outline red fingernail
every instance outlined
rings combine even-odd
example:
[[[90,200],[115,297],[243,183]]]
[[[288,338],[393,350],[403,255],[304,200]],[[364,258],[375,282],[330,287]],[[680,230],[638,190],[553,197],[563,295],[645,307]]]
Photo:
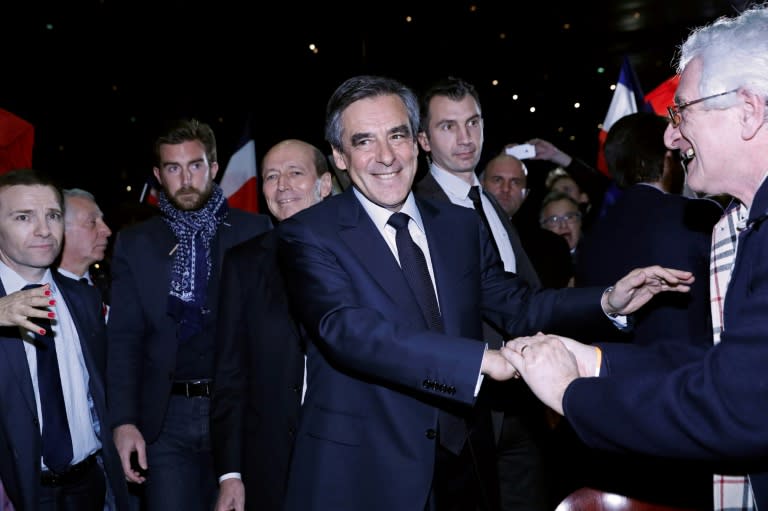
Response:
[[[49,318],[53,318],[55,317],[55,313],[53,312],[49,312],[48,315]]]
[[[54,300],[50,300],[49,303],[49,305],[53,305],[52,306],[56,304],[56,301]]]
[[[46,295],[44,296],[49,296],[51,295],[51,291],[50,290],[46,290],[44,294]]]
[[[46,334],[46,330],[45,329],[41,329],[38,331],[39,335],[44,335]]]

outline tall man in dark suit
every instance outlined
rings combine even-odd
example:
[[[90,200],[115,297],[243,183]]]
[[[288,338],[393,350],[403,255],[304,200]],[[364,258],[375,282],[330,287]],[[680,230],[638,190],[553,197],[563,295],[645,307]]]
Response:
[[[112,304],[108,324],[109,348],[108,393],[113,434],[127,480],[146,484],[147,510],[210,510],[215,502],[217,484],[211,454],[209,428],[210,391],[214,372],[215,335],[220,267],[226,249],[272,228],[270,218],[229,208],[221,189],[214,181],[218,168],[215,136],[208,125],[193,119],[174,122],[155,142],[155,176],[162,187],[159,204],[161,214],[142,223],[128,227],[118,233],[112,263]],[[131,463],[132,454],[136,456],[136,465]]]
[[[127,510],[127,490],[117,454],[105,425],[107,420],[104,381],[106,358],[106,334],[98,290],[60,276],[51,266],[59,254],[64,233],[62,195],[51,180],[32,170],[16,170],[0,176],[0,317],[0,437],[0,475],[16,511],[101,511],[105,509]],[[45,326],[36,325],[30,321],[37,318],[54,318]],[[54,344],[46,346],[42,337],[52,333]],[[19,290],[38,283],[44,287],[23,291]],[[38,375],[46,360],[50,362],[45,374]],[[56,423],[61,426],[55,438],[52,433]],[[53,398],[57,393],[61,396],[60,407]],[[56,352],[50,360],[50,347]]]
[[[215,467],[220,483],[216,511],[281,511],[290,458],[298,422],[304,383],[304,343],[300,329],[290,314],[283,281],[278,268],[276,231],[272,230],[227,250],[223,263],[216,345],[215,383],[211,407],[211,434]],[[262,188],[270,213],[280,221],[322,200],[331,193],[332,183],[326,156],[314,146],[299,140],[289,139],[278,143],[265,154],[261,166]]]
[[[494,478],[495,464],[488,412],[473,406],[485,376],[501,379],[514,375],[482,340],[481,312],[511,332],[529,332],[586,320],[607,321],[605,313],[628,313],[664,287],[657,278],[677,282],[689,274],[657,267],[638,270],[617,283],[610,293],[601,289],[533,290],[512,274],[506,273],[476,212],[447,203],[417,199],[410,192],[417,169],[419,109],[414,93],[399,82],[383,77],[361,76],[348,79],[335,90],[327,106],[326,137],[332,148],[335,165],[349,173],[353,187],[281,222],[278,227],[280,260],[290,299],[311,341],[307,348],[307,390],[289,474],[286,511],[428,509],[496,509],[497,493],[484,485]],[[406,277],[399,264],[414,263],[421,252],[429,288],[413,292],[416,281]],[[439,312],[423,306],[423,301],[438,299]],[[398,236],[391,224],[407,215]]]
[[[735,199],[713,230],[711,276],[713,334],[718,342],[712,348],[691,342],[661,343],[648,347],[617,343],[588,346],[558,336],[542,335],[514,340],[502,351],[518,367],[525,380],[545,403],[565,416],[581,439],[591,447],[723,463],[731,476],[745,475],[739,485],[731,478],[715,487],[715,509],[762,509],[768,505],[768,386],[765,382],[768,359],[768,224],[768,183],[766,177],[768,146],[768,67],[764,66],[768,45],[764,27],[768,26],[768,5],[759,3],[734,16],[721,18],[705,26],[694,29],[680,48],[677,69],[680,79],[665,136],[666,146],[682,152],[689,187],[700,194],[728,194]]]
[[[478,210],[485,217],[494,244],[503,262],[506,271],[515,273],[532,287],[539,287],[541,282],[523,247],[517,231],[504,211],[493,196],[484,191],[476,173],[484,141],[484,126],[479,96],[473,85],[459,78],[449,77],[432,84],[422,95],[420,130],[418,137],[421,148],[428,154],[429,172],[413,186],[417,197],[451,202],[457,205]],[[545,511],[547,502],[536,431],[545,427],[544,410],[524,384],[516,380],[501,382],[489,382],[483,390],[494,403],[494,428],[498,446],[498,466],[502,511]],[[490,342],[498,349],[509,336],[499,324],[483,323],[485,340]],[[480,202],[471,197],[472,188],[479,191]]]

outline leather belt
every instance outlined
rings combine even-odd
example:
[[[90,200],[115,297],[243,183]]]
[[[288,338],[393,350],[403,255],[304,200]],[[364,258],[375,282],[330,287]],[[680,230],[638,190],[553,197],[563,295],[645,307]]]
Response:
[[[193,381],[173,381],[171,389],[171,394],[182,396],[189,398],[198,397],[205,397],[207,398],[211,396],[212,380],[195,380]]]
[[[59,473],[47,470],[41,471],[41,486],[54,487],[77,483],[89,469],[97,463],[97,452],[89,456],[80,462],[70,466],[66,471]]]

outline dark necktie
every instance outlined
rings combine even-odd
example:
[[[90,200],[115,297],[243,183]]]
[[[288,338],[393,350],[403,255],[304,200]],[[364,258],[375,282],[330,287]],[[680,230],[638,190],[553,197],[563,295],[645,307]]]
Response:
[[[494,250],[499,254],[499,250],[491,227],[482,205],[480,187],[476,185],[471,187],[467,197],[472,200],[475,211],[479,214],[488,233],[491,239]]]
[[[444,325],[440,313],[434,289],[424,253],[413,240],[408,230],[409,216],[403,213],[395,213],[388,219],[388,224],[396,229],[396,244],[401,268],[406,277],[407,281],[415,296],[430,329],[435,331],[444,332]],[[441,409],[438,416],[439,439],[442,446],[457,455],[461,452],[467,436],[467,430],[464,419]]]
[[[42,451],[44,464],[53,472],[64,472],[69,466],[73,456],[72,442],[67,418],[53,333],[50,320],[46,318],[32,318],[31,321],[47,331],[43,336],[35,331],[37,362],[37,376],[43,425],[42,432]],[[41,284],[29,284],[22,289],[39,288]]]
[[[420,307],[430,329],[443,332],[443,324],[432,281],[424,254],[411,237],[408,228],[410,217],[403,213],[395,213],[388,219],[388,224],[396,229],[396,243],[401,267]]]

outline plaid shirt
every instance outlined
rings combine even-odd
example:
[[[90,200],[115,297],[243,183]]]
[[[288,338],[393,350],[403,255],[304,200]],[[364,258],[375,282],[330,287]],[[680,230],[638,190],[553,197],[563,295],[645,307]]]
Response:
[[[710,290],[711,310],[714,344],[719,343],[724,328],[723,311],[726,294],[736,256],[739,230],[744,229],[748,215],[748,209],[742,204],[734,201],[714,228],[712,238],[712,245],[710,261]],[[731,475],[713,474],[714,511],[751,511],[755,509],[753,496],[748,478],[743,475]]]

